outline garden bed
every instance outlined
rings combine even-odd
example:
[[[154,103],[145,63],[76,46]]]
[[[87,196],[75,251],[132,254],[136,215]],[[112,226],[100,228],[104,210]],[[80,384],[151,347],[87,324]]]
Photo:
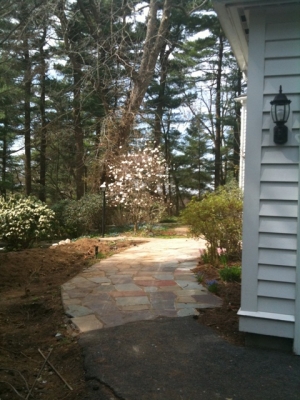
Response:
[[[217,291],[215,294],[222,298],[223,302],[221,307],[212,309],[202,309],[198,310],[200,314],[198,318],[199,322],[210,327],[218,332],[220,336],[232,343],[239,346],[243,346],[245,341],[245,333],[239,332],[238,325],[238,317],[237,312],[240,308],[241,282],[225,282],[220,279],[219,272],[220,268],[215,267],[210,264],[204,264],[200,262],[198,266],[193,270],[197,275],[202,277],[204,286],[206,281],[217,281]]]
[[[58,247],[36,248],[16,252],[0,253],[0,396],[1,400],[26,398],[27,392],[25,380],[30,388],[38,377],[32,397],[47,400],[61,399],[80,400],[85,399],[86,385],[80,348],[77,342],[77,335],[66,316],[62,307],[60,286],[84,269],[95,262],[95,246],[97,246],[100,258],[119,252],[137,243],[127,240],[103,241],[96,239],[82,239]],[[46,357],[52,348],[52,352],[49,360],[67,382],[73,390],[69,389],[52,369],[46,366],[39,378],[38,373],[43,363],[43,359],[39,349]],[[13,386],[23,398],[15,393],[9,384]]]

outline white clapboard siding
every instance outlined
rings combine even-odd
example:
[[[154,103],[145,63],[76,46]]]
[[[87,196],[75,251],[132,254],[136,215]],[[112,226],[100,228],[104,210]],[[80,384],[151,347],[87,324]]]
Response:
[[[299,73],[300,59],[295,57],[296,58],[270,59],[266,60],[265,63],[265,76],[275,76],[282,75],[283,72],[286,75],[296,75]]]
[[[299,141],[299,136],[300,122],[300,112],[293,112],[291,116],[291,126],[292,130],[297,130],[297,134],[299,134],[296,136],[296,132],[292,135],[294,138],[295,136],[299,145],[300,139]]]
[[[289,95],[292,93],[299,93],[300,85],[300,80],[296,78],[298,77],[292,76],[287,76],[283,74],[282,75],[274,77],[269,77],[265,79],[264,88],[264,94],[267,95],[273,95],[273,96],[278,93],[279,89],[279,85],[282,85],[283,90],[285,94]]]
[[[284,299],[278,299],[274,300],[274,298],[268,297],[263,297],[259,296],[258,299],[258,311],[261,312],[274,312],[274,309],[276,309],[276,312],[280,314],[289,315],[295,315],[295,302],[294,300]]]
[[[263,248],[259,249],[259,258],[258,260],[259,264],[266,264],[275,265],[286,266],[295,267],[296,263],[296,258],[297,254],[296,251],[290,250],[272,249],[268,249]]]
[[[296,39],[292,40],[285,40],[283,44],[282,41],[267,41],[266,43],[265,52],[266,58],[278,58],[297,57],[300,53],[300,39]]]
[[[262,148],[262,158],[261,163],[264,164],[289,164],[298,163],[299,159],[299,152],[298,148],[285,146],[285,147],[281,146],[279,152],[279,147],[277,146],[277,147]]]
[[[276,249],[289,250],[297,250],[297,235],[293,235],[274,233],[260,233],[259,236],[259,247],[262,248]]]
[[[271,233],[290,234],[297,234],[297,219],[295,218],[277,217],[269,217],[261,216],[259,222],[259,232]]]
[[[260,207],[259,214],[260,216],[273,217],[280,217],[283,215],[290,218],[294,217],[296,218],[297,217],[298,209],[298,205],[297,201],[279,201],[265,200],[261,200],[260,203]],[[289,233],[291,232],[286,232]]]
[[[295,283],[296,281],[296,268],[294,267],[281,266],[267,265],[259,265],[258,272],[258,279],[261,280],[279,282],[291,283]]]
[[[298,150],[298,148],[300,140],[299,135],[300,135],[299,130],[300,126],[298,121],[296,122],[295,120],[295,126],[299,125],[299,128],[295,129],[295,131],[292,122],[294,120],[293,113],[290,118],[289,123],[290,130],[288,134],[288,140],[286,146],[293,147],[297,147]],[[262,147],[271,146],[275,147],[273,137],[274,137],[273,130],[274,129],[267,129],[269,130],[264,130],[262,133]]]
[[[263,116],[263,120],[262,129],[269,130],[270,128],[272,119],[271,118],[270,112],[264,112]]]
[[[298,168],[299,168],[297,164],[287,165],[277,165],[272,164],[270,165],[262,165],[261,170],[261,182],[271,182],[273,185],[273,182],[297,182],[298,180]],[[299,199],[297,197],[295,200]]]
[[[295,85],[297,88],[297,82],[294,82],[294,88],[293,92],[290,92],[286,95],[288,95],[289,100],[291,100],[291,105],[292,115],[300,109],[300,99],[299,92],[295,91]],[[276,87],[274,91],[275,92],[270,93],[269,95],[265,94],[263,100],[264,104],[263,105],[263,113],[271,115],[270,114],[270,110],[271,106],[270,103],[278,92],[280,87]],[[286,94],[286,89],[283,85],[283,89]],[[275,125],[271,123],[270,128],[274,126]],[[282,84],[281,77],[279,85]],[[291,122],[289,118],[288,123]],[[278,84],[278,79],[277,82]]]
[[[293,182],[285,183],[287,182],[262,182],[260,189],[260,198],[266,200],[270,199],[277,200],[298,200],[298,184]]]
[[[300,38],[299,21],[299,14],[298,16],[298,20],[294,22],[290,22],[286,23],[282,22],[274,23],[268,23],[266,27],[266,40],[281,40],[285,39],[289,40],[298,39]],[[295,15],[295,19],[297,19],[297,15]]]
[[[295,284],[291,283],[280,282],[260,281],[258,281],[258,290],[257,292],[258,296],[270,297],[272,298],[283,299],[287,299],[294,300],[295,298]],[[277,312],[276,308],[275,310],[274,308],[273,313]]]

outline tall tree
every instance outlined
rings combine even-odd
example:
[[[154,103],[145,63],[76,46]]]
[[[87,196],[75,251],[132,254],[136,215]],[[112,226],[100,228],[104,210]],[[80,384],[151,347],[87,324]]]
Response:
[[[25,71],[23,85],[24,83],[24,125],[25,159],[25,192],[28,197],[31,193],[31,183],[32,185],[31,176],[31,113],[30,109],[31,89],[32,82],[31,69],[31,61],[29,51],[29,42],[27,36],[23,40],[23,62]]]
[[[46,53],[47,53],[45,49],[47,32],[47,22],[46,17],[43,22],[43,27],[42,34],[39,40],[40,76],[40,92],[39,107],[41,120],[40,149],[40,170],[39,183],[40,187],[39,194],[39,199],[44,202],[46,201],[46,158],[47,136],[47,129],[46,106],[46,80],[47,68]]]
[[[85,169],[84,162],[84,143],[83,145],[84,138],[81,114],[81,95],[82,89],[81,85],[82,81],[82,66],[81,57],[78,49],[78,45],[82,45],[82,34],[80,31],[80,27],[76,20],[68,21],[65,12],[65,0],[60,0],[58,8],[58,14],[61,24],[63,37],[65,46],[72,68],[73,86],[72,84],[73,100],[73,124],[76,152],[75,159],[76,157],[76,196],[79,200],[84,194],[84,173]]]
[[[186,196],[197,187],[198,194],[202,185],[196,175],[190,141],[197,147],[197,132],[204,137],[215,158],[216,170],[215,185],[222,184],[237,166],[238,138],[236,119],[239,111],[232,104],[232,97],[240,92],[228,46],[222,35],[216,17],[202,0],[148,0],[142,3],[137,0],[51,0],[39,2],[32,0],[3,0],[0,4],[0,59],[13,74],[0,82],[0,140],[3,145],[1,172],[4,180],[8,180],[15,157],[12,148],[15,139],[22,137],[25,143],[24,154],[17,156],[25,162],[15,181],[21,190],[38,195],[42,201],[56,201],[62,198],[79,198],[91,190],[98,190],[100,181],[105,179],[108,161],[132,145],[135,136],[139,136],[139,140],[154,139],[156,147],[161,144],[169,165],[169,181],[164,190],[169,197],[176,195],[178,205],[182,205]],[[7,99],[1,115],[1,92],[2,83],[14,89],[15,95]],[[199,120],[199,129],[192,134],[183,132],[192,115]],[[192,168],[190,188],[185,185],[183,177],[188,168]],[[207,37],[195,41],[194,34],[207,29],[209,33]],[[184,146],[185,159],[177,159],[180,145]],[[193,112],[188,116],[187,104]]]
[[[235,105],[233,93],[235,93],[235,86],[232,86],[233,82],[232,76],[236,75],[237,65],[232,55],[229,44],[227,41],[216,16],[208,13],[203,19],[203,24],[206,24],[209,33],[207,37],[201,38],[194,42],[190,42],[185,45],[186,50],[198,65],[199,75],[199,106],[197,111],[190,106],[193,116],[201,115],[201,122],[209,138],[213,145],[212,150],[214,158],[214,185],[215,189],[226,182],[229,154],[231,158],[232,149],[228,149],[228,145],[233,146],[233,140],[228,140],[235,125],[233,115],[236,117],[234,110]],[[236,144],[236,152],[238,148]]]

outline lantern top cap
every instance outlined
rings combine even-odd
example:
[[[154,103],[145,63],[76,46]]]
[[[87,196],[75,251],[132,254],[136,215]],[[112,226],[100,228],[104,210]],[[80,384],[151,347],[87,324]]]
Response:
[[[285,94],[282,93],[282,87],[280,84],[279,90],[279,94],[277,94],[274,98],[274,100],[269,103],[272,105],[287,105],[291,103],[291,100],[288,99]]]

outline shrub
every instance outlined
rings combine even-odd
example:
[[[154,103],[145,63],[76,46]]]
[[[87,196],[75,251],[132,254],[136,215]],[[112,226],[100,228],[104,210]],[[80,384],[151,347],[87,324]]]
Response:
[[[208,244],[208,252],[211,264],[217,265],[219,260],[218,248],[221,248],[226,255],[228,260],[233,259],[239,260],[241,256],[242,217],[242,197],[240,189],[234,185],[222,186],[215,192],[207,194],[201,201],[193,198],[182,213],[182,221],[190,226],[190,231],[192,236],[198,238],[204,236]]]
[[[60,237],[61,237],[65,236],[68,232],[68,230],[65,224],[64,217],[65,210],[69,203],[69,200],[62,200],[52,205],[51,208],[54,211],[55,215],[55,223],[54,227],[56,234]]]
[[[94,231],[100,231],[102,220],[102,196],[98,194],[91,194],[83,197],[79,200],[64,201],[59,203],[52,208],[59,211],[60,224],[69,236],[76,237],[92,233]]]
[[[239,266],[233,266],[231,267],[226,267],[222,268],[219,272],[219,274],[222,280],[228,282],[240,282],[241,278],[241,267]]]
[[[36,241],[49,238],[52,232],[53,224],[55,215],[53,211],[40,201],[32,197],[12,196],[6,201],[1,196],[0,201],[0,239],[5,242],[8,249],[22,249],[30,247]]]

